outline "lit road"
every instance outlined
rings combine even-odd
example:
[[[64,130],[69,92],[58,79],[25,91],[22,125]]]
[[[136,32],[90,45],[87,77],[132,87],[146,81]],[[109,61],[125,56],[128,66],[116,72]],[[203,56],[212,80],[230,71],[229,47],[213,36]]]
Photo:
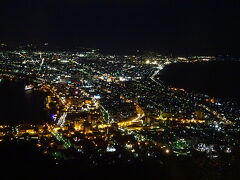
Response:
[[[156,70],[155,70],[153,74],[150,78],[150,79],[159,85],[163,85],[162,84],[158,82],[154,79],[155,77],[163,68],[161,65],[159,65]]]

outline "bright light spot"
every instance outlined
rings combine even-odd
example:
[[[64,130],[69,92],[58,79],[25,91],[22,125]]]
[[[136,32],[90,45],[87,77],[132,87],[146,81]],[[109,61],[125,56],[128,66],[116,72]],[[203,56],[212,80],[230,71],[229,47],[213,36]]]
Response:
[[[165,153],[169,154],[167,153],[170,153],[170,151],[171,150],[167,149],[166,148]]]
[[[95,100],[96,99],[100,99],[101,98],[100,95],[94,95]]]
[[[106,150],[108,152],[115,152],[116,151],[116,147],[115,149],[112,145],[112,147],[108,146]]]

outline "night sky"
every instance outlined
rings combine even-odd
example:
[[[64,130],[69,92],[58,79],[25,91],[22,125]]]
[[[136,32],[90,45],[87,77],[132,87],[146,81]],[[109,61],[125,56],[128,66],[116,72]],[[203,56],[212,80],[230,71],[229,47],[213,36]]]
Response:
[[[0,5],[0,20],[1,24],[0,33],[0,41],[14,44],[26,42],[42,42],[46,41],[53,45],[72,47],[78,45],[90,47],[121,49],[135,48],[166,51],[171,53],[204,54],[240,54],[239,50],[240,14],[240,0],[159,0],[154,1],[148,0],[144,1],[140,0],[36,0],[1,0]]]

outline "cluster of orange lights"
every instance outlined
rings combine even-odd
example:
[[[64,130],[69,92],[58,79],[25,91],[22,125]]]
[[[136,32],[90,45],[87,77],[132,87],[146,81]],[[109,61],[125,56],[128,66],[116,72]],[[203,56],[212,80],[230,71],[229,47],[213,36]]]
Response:
[[[187,123],[200,123],[200,124],[205,122],[205,120],[190,119],[185,119],[173,118],[169,118],[169,120],[174,121],[179,121],[184,124]]]
[[[170,88],[170,90],[177,91],[186,91],[184,89],[178,88]]]

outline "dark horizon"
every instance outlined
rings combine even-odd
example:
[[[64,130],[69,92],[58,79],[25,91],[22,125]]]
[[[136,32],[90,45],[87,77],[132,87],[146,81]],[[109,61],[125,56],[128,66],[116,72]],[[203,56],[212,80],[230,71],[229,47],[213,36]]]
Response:
[[[69,47],[82,46],[106,49],[132,49],[155,50],[175,54],[201,54],[212,55],[221,54],[240,55],[238,45],[240,38],[239,34],[240,30],[239,17],[239,13],[240,3],[235,0],[225,1],[225,0],[206,2],[195,2],[188,0],[184,0],[180,2],[176,0],[144,1],[110,1],[104,0],[100,2],[92,0],[88,1],[62,0],[55,1],[37,0],[33,2],[29,0],[17,1],[14,0],[10,1],[2,0],[0,8],[0,18],[2,25],[0,32],[0,41],[12,44],[16,44],[30,42],[49,42],[51,46]]]

